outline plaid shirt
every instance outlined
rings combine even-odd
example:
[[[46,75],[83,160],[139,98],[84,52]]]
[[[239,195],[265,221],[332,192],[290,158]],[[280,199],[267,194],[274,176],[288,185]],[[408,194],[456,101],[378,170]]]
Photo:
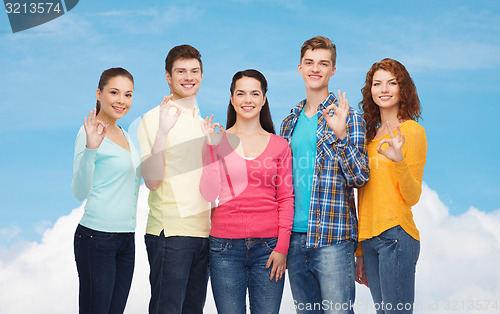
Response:
[[[306,246],[316,248],[327,246],[351,239],[357,240],[357,224],[356,209],[354,199],[354,189],[363,186],[369,179],[368,159],[365,138],[365,122],[359,113],[350,108],[347,118],[347,137],[340,141],[328,126],[322,114],[323,110],[333,103],[337,103],[336,97],[331,93],[318,107],[318,124],[316,134],[316,151],[314,175],[312,182],[312,192],[309,210],[308,227]],[[291,110],[291,114],[282,121],[280,134],[290,145],[293,132],[301,112],[306,104],[305,99]],[[328,114],[333,115],[333,110]]]

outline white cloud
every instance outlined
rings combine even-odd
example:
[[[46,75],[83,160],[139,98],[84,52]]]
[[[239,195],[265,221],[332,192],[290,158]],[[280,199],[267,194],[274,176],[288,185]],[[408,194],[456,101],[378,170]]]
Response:
[[[415,219],[421,233],[421,254],[417,271],[417,294],[416,298],[418,313],[497,313],[500,306],[500,272],[497,266],[500,255],[500,210],[490,213],[486,213],[474,208],[459,216],[450,216],[447,207],[440,201],[437,193],[424,184],[421,200],[414,209]],[[72,211],[69,215],[61,217],[51,228],[46,231],[40,243],[23,243],[10,250],[10,254],[0,254],[0,313],[77,313],[78,280],[73,254],[73,233],[82,214],[82,206]],[[136,237],[136,267],[126,313],[146,313],[149,298],[148,265],[143,238],[147,214],[147,189],[142,186],[139,198],[138,219]],[[368,289],[357,284],[357,297],[358,313],[374,313],[373,306]],[[293,313],[291,293],[287,283],[283,297],[281,313]],[[216,313],[213,299],[209,288],[205,313]]]

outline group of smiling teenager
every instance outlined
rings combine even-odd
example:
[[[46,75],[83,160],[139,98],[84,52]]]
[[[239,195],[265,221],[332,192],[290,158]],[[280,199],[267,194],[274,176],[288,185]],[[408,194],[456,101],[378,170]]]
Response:
[[[171,92],[160,104],[145,114],[137,130],[141,154],[136,150],[128,134],[116,122],[130,110],[134,85],[132,75],[122,68],[111,68],[102,73],[96,93],[97,106],[85,119],[76,139],[72,190],[79,200],[87,199],[83,216],[75,232],[74,248],[79,280],[79,313],[123,313],[132,281],[135,253],[134,236],[138,190],[142,175],[149,191],[149,211],[145,239],[150,269],[151,296],[148,313],[203,313],[209,276],[218,314],[246,313],[247,290],[251,313],[279,313],[287,268],[293,299],[293,307],[297,313],[354,313],[355,281],[369,286],[377,313],[413,313],[416,263],[419,255],[419,234],[412,217],[411,207],[419,201],[427,145],[425,131],[417,122],[421,109],[414,83],[404,66],[393,58],[374,63],[367,74],[360,104],[362,115],[349,106],[345,93],[329,93],[329,82],[336,69],[336,47],[327,37],[318,36],[303,42],[298,69],[305,83],[306,98],[295,106],[281,124],[280,136],[276,135],[266,94],[269,86],[263,74],[253,69],[237,72],[231,81],[226,127],[200,116],[196,96],[203,78],[203,67],[199,51],[190,45],[176,46],[169,51],[165,61],[165,75]],[[358,209],[355,204],[355,187],[358,191]]]

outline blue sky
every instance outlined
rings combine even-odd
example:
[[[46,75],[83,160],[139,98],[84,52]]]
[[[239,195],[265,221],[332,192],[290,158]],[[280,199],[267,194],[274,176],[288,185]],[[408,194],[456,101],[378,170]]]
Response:
[[[53,21],[29,30],[12,34],[6,12],[0,13],[0,138],[2,167],[0,178],[0,249],[22,241],[39,241],[43,230],[81,204],[70,193],[74,140],[84,117],[95,104],[95,92],[100,74],[105,69],[118,66],[128,69],[136,78],[132,109],[120,123],[125,127],[160,102],[169,91],[164,76],[164,59],[169,49],[178,44],[190,43],[201,51],[204,64],[204,77],[198,99],[202,115],[214,114],[217,121],[224,123],[231,77],[237,71],[253,67],[263,72],[269,82],[268,97],[277,128],[292,106],[305,97],[303,82],[297,71],[300,45],[311,36],[322,35],[330,37],[337,46],[337,71],[330,83],[331,91],[345,90],[351,105],[357,109],[366,73],[373,63],[387,57],[397,59],[405,65],[416,83],[423,108],[423,125],[427,131],[428,151],[424,180],[441,198],[453,215],[461,214],[473,206],[486,213],[500,208],[500,194],[497,129],[500,112],[500,3],[496,1],[302,1],[298,0],[250,1],[182,1],[81,1],[72,11]]]

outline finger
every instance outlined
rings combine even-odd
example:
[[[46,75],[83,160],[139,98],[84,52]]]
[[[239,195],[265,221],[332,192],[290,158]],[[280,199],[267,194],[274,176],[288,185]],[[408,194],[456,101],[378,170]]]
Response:
[[[212,122],[213,114],[211,114],[209,120],[209,125],[212,125]]]
[[[402,139],[400,143],[401,143],[402,146],[405,142],[405,136],[406,135],[402,134]]]
[[[278,280],[278,268],[274,262],[273,265],[271,272],[270,279],[270,280],[274,280],[272,279],[275,278],[277,282]]]
[[[386,143],[390,145],[391,141],[387,139],[384,139],[380,141],[378,146],[377,149],[377,150],[381,150],[382,145]]]
[[[339,105],[343,103],[342,95],[340,89],[338,91],[338,99]]]
[[[346,97],[346,93],[344,91],[344,102],[343,109],[347,111],[349,107],[348,101]]]
[[[395,139],[394,133],[392,132],[389,121],[386,122],[387,129],[391,139]]]

